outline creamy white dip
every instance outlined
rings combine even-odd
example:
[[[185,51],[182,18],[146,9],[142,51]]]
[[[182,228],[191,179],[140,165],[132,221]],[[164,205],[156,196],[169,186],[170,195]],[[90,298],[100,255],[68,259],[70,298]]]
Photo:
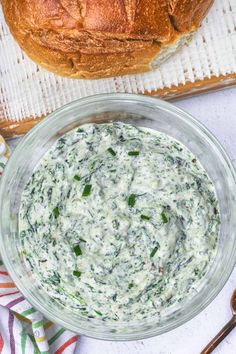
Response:
[[[83,316],[101,318],[105,320],[137,320],[161,314],[168,306],[181,302],[198,288],[199,281],[205,274],[214,255],[218,237],[220,220],[217,199],[214,187],[208,175],[196,158],[186,147],[169,136],[153,130],[120,123],[113,124],[85,125],[68,133],[57,141],[40,162],[24,189],[22,196],[19,221],[21,248],[27,265],[42,288],[50,294],[55,300],[73,309]]]

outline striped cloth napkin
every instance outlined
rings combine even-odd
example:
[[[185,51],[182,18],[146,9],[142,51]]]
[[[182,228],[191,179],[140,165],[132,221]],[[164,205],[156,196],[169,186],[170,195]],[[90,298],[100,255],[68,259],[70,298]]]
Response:
[[[0,354],[70,354],[74,353],[78,336],[47,320],[27,302],[21,294],[12,281],[4,267],[3,263],[0,258]],[[9,150],[3,138],[0,135],[0,176],[2,175],[4,167],[9,157]]]

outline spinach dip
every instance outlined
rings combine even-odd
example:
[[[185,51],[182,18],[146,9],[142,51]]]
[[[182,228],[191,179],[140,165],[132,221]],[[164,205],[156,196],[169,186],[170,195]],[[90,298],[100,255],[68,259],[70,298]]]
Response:
[[[25,187],[22,195],[19,220],[20,240],[20,250],[35,280],[54,300],[86,317],[93,318],[100,318],[106,321],[121,321],[140,320],[153,316],[161,317],[166,309],[181,302],[196,292],[201,279],[206,273],[215,255],[220,223],[218,203],[214,187],[208,175],[195,156],[183,145],[168,135],[152,130],[118,122],[109,124],[87,124],[66,134],[57,141],[41,160]]]

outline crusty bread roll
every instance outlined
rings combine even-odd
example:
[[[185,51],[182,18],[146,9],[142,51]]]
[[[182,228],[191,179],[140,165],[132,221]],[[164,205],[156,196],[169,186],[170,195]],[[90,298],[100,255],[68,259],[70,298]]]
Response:
[[[6,20],[13,35],[23,49],[36,63],[57,74],[74,78],[93,79],[148,71],[157,66],[173,53],[181,45],[190,39],[193,32],[199,27],[202,20],[214,0],[1,0]]]

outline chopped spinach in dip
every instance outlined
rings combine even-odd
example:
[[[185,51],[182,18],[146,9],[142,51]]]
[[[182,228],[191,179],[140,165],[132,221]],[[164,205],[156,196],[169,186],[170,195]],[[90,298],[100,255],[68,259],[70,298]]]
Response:
[[[170,306],[181,302],[197,290],[200,279],[205,275],[214,256],[218,238],[220,219],[216,194],[212,183],[206,172],[193,154],[183,145],[169,136],[150,129],[137,127],[121,123],[88,124],[66,134],[57,141],[39,163],[24,189],[21,202],[19,222],[21,251],[29,268],[38,283],[52,298],[83,316],[91,318],[100,318],[106,321],[117,321],[138,320],[157,315],[161,316],[164,310]]]

